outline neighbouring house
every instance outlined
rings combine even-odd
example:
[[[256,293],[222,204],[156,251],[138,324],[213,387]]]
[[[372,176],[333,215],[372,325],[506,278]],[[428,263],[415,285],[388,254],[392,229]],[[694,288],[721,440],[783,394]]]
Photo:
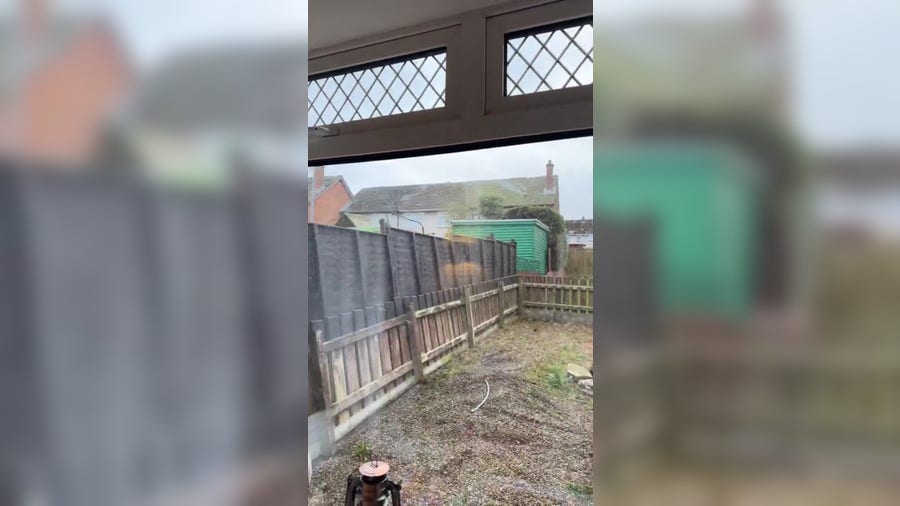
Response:
[[[661,11],[656,14],[598,21],[595,31],[596,44],[595,72],[603,76],[604,103],[619,113],[641,115],[651,112],[692,109],[702,111],[756,111],[768,115],[783,116],[789,112],[789,36],[783,15],[776,0],[745,0],[743,9],[737,8],[716,13]]]
[[[524,206],[544,206],[559,212],[558,176],[554,174],[554,164],[547,162],[545,176],[401,186],[368,188],[362,189],[353,197],[353,201],[344,211],[344,216],[354,227],[377,229],[381,219],[387,220],[391,227],[438,236],[447,236],[451,232],[451,220],[464,220],[481,219],[479,204],[482,197],[492,196],[501,199],[503,209]]]
[[[216,185],[228,178],[234,168],[243,164],[254,169],[276,170],[300,178],[307,163],[305,149],[300,149],[307,134],[305,121],[306,51],[303,44],[286,42],[200,46],[175,53],[149,74],[130,110],[129,122],[129,141],[135,146],[146,172],[153,176],[180,184]]]
[[[873,149],[840,150],[826,154],[819,159],[817,184],[815,188],[816,218],[825,233],[842,235],[857,234],[900,242],[900,154],[897,150]]]
[[[566,220],[565,224],[567,240],[567,244],[569,248],[587,249],[592,251],[593,247],[593,220],[583,218],[579,220]]]
[[[308,222],[325,225],[337,225],[341,217],[341,211],[353,200],[353,195],[348,185],[342,176],[325,176],[325,167],[315,167],[313,176],[308,179],[309,194],[308,215]]]
[[[63,168],[86,168],[101,155],[108,123],[120,111],[133,87],[135,78],[128,56],[113,27],[102,17],[63,15],[54,15],[48,0],[20,0],[17,16],[0,19],[0,153],[31,163]]]

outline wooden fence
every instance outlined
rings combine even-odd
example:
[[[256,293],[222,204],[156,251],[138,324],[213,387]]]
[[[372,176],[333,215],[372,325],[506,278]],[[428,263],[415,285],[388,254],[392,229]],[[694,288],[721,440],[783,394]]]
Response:
[[[768,346],[715,354],[703,349],[682,350],[672,358],[671,382],[676,408],[672,415],[675,448],[684,456],[694,458],[725,458],[738,461],[766,458],[776,462],[802,464],[836,462],[838,457],[852,454],[868,456],[867,460],[882,471],[899,472],[900,468],[900,401],[896,387],[900,382],[900,357],[888,347],[875,351],[861,349],[817,350],[793,350]],[[752,448],[747,446],[746,441],[754,441]]]
[[[665,348],[657,344],[633,349],[612,349],[595,368],[594,394],[605,400],[598,408],[600,434],[604,450],[599,469],[605,479],[621,476],[662,458],[677,465],[739,466],[743,464],[805,469],[828,467],[859,475],[896,477],[900,469],[900,398],[896,395],[900,378],[900,356],[892,350],[794,349],[784,346],[754,345],[708,348],[678,346]]]
[[[524,316],[532,319],[548,321],[593,325],[593,279],[586,277],[554,277],[523,274],[520,290]]]
[[[572,313],[587,314],[593,312],[593,279],[588,277],[554,277],[531,275],[522,275],[523,305],[526,307],[543,308]]]
[[[330,442],[341,438],[379,409],[442,366],[460,349],[475,346],[476,339],[505,324],[519,308],[519,279],[514,276],[492,281],[482,282],[418,296],[397,298],[391,303],[368,307],[346,315],[311,322],[311,353],[315,353],[322,380],[313,394],[326,406]]]
[[[569,247],[565,268],[566,275],[577,277],[588,277],[593,276],[593,250],[589,249]]]

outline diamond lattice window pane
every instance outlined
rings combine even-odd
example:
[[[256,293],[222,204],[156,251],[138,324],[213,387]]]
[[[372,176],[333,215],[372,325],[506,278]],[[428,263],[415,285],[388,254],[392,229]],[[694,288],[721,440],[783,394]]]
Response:
[[[444,107],[446,100],[446,51],[411,58],[401,61],[314,79],[308,82],[308,126],[312,127],[387,116]]]
[[[576,26],[552,29],[541,32],[509,37],[506,44],[506,97],[593,84],[593,28],[590,21]]]

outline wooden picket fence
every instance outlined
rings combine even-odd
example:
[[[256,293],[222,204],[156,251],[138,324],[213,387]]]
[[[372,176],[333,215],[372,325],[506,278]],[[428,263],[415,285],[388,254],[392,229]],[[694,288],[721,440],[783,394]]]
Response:
[[[525,308],[533,308],[548,309],[560,312],[586,314],[593,313],[593,279],[589,277],[556,277],[520,274],[522,292],[521,299]]]
[[[382,407],[442,366],[460,349],[475,347],[476,339],[505,324],[519,308],[518,276],[513,276],[411,297],[397,298],[390,303],[369,307],[322,321],[311,321],[311,345],[315,346],[321,382],[313,387],[313,395],[321,396],[326,412],[330,444],[341,438]]]

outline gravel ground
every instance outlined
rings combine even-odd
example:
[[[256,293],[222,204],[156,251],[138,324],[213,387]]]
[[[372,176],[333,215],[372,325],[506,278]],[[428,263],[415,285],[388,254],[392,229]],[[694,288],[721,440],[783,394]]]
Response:
[[[426,384],[415,386],[340,441],[335,455],[314,465],[309,505],[342,505],[347,475],[363,462],[359,449],[365,446],[391,466],[390,478],[402,481],[402,500],[407,505],[588,505],[592,503],[592,397],[550,377],[568,362],[591,365],[592,330],[586,327],[518,320],[480,340],[475,350],[465,350],[432,375]],[[492,391],[486,403],[475,413],[469,412],[484,398],[486,378]]]

